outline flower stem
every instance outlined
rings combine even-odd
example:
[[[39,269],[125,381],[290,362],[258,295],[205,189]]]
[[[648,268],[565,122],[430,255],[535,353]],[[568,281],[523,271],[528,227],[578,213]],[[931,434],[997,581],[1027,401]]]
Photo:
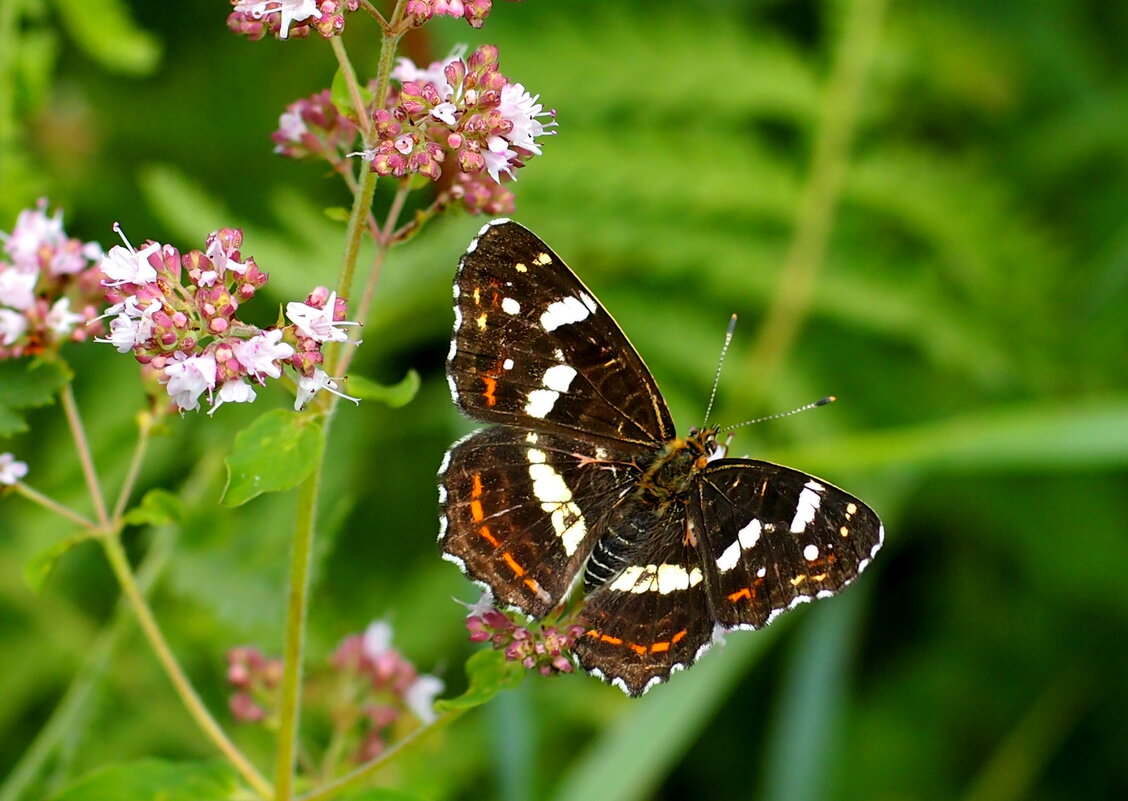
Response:
[[[72,384],[69,382],[63,385],[60,395],[65,415],[69,425],[88,491],[95,509],[95,515],[101,527],[106,531],[110,531],[110,521],[107,514],[104,498],[93,461],[90,448],[76,403]]]
[[[304,648],[305,628],[318,493],[322,464],[300,485],[298,497],[297,521],[290,565],[283,675],[280,687],[279,727],[275,772],[275,801],[290,801],[292,794],[301,696],[302,658]]]
[[[22,482],[17,482],[14,486],[14,492],[19,493],[29,500],[42,506],[74,522],[85,529],[94,530],[98,528],[97,524],[89,520],[63,504],[41,493]]]
[[[116,535],[107,535],[100,538],[111,567],[121,587],[125,600],[132,609],[143,632],[186,708],[201,729],[259,795],[264,798],[271,797],[271,787],[254,767],[234,745],[207,709],[187,678],[169,647],[141,590],[136,581],[123,547]]]
[[[112,519],[117,522],[123,515],[135,485],[145,458],[151,438],[153,419],[149,413],[144,412],[140,415],[139,426],[139,433],[127,474],[114,507]]]
[[[796,340],[808,311],[815,281],[825,259],[830,232],[849,161],[849,151],[856,124],[858,108],[867,73],[874,59],[887,0],[853,0],[847,11],[833,71],[828,81],[808,179],[801,194],[795,228],[780,277],[777,293],[760,329],[753,353],[754,372],[759,386],[770,386],[775,375]]]

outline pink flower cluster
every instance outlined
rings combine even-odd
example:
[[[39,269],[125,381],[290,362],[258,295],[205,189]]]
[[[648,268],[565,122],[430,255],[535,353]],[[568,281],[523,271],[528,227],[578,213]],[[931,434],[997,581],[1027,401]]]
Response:
[[[85,243],[67,236],[63,227],[62,212],[57,209],[53,217],[47,215],[47,200],[41,200],[36,209],[26,209],[19,214],[11,234],[0,232],[3,254],[0,258],[0,359],[39,354],[66,341],[82,341],[101,332],[101,324],[96,322],[103,300],[97,263],[102,258],[102,249],[96,242]]]
[[[198,410],[200,397],[206,393],[212,413],[225,402],[251,402],[257,397],[252,384],[264,385],[267,378],[279,379],[286,365],[296,373],[297,393],[295,408],[300,410],[322,387],[334,391],[338,385],[321,370],[323,343],[348,339],[341,327],[356,324],[345,321],[346,303],[323,287],[313,290],[304,303],[290,302],[285,311],[292,325],[262,329],[238,320],[237,311],[269,281],[252,258],[241,258],[242,231],[226,228],[209,235],[204,251],[194,250],[182,256],[176,248],[150,241],[137,251],[127,242],[111,249],[100,264],[107,299],[113,303],[104,316],[112,316],[109,338],[97,340],[113,344],[120,353],[132,352],[137,360],[158,374],[158,378],[181,411]]]
[[[464,18],[473,28],[481,28],[492,7],[492,0],[408,0],[405,9],[405,16],[411,18],[415,25],[422,25],[435,16],[448,16],[458,18]]]
[[[355,743],[355,761],[365,762],[378,756],[385,750],[394,728],[401,728],[406,714],[425,726],[435,720],[434,700],[443,689],[443,682],[434,676],[420,673],[392,644],[392,627],[384,621],[375,621],[361,634],[351,635],[341,642],[330,660],[329,671],[314,671],[309,679],[313,689],[306,697],[328,697],[334,706],[327,710],[336,730],[334,737]],[[277,700],[275,691],[281,676],[281,661],[266,658],[254,647],[238,647],[228,653],[228,681],[235,691],[229,702],[232,713],[239,722],[259,722],[273,717]],[[332,683],[332,692],[317,692],[317,684]]]
[[[465,622],[472,642],[490,642],[495,650],[504,651],[507,660],[521,663],[527,669],[536,670],[544,676],[572,672],[573,666],[569,656],[572,647],[584,631],[583,626],[572,624],[560,628],[550,625],[531,628],[515,624],[507,615],[493,607],[488,595],[474,607]]]
[[[354,147],[357,136],[357,130],[353,122],[340,112],[331,99],[330,91],[326,89],[312,96],[291,103],[280,117],[278,130],[272,134],[275,152],[289,158],[321,158],[335,165],[344,163],[346,156]]]
[[[278,39],[301,38],[308,36],[312,29],[325,38],[341,35],[345,26],[344,12],[354,12],[359,6],[359,0],[232,0],[233,12],[228,16],[227,23],[229,29],[254,41],[260,40],[268,34]]]
[[[387,108],[375,111],[377,144],[362,154],[377,174],[401,177],[414,172],[437,181],[442,172],[440,166],[450,155],[461,172],[472,178],[487,175],[499,184],[503,173],[515,179],[515,173],[530,157],[542,153],[537,138],[551,133],[553,112],[547,111],[518,83],[512,83],[498,71],[498,49],[484,44],[465,59],[456,54],[423,70],[407,59],[400,59],[391,76],[402,84],[400,90],[391,94]]]
[[[273,710],[277,703],[276,694],[283,672],[282,659],[266,659],[258,649],[251,646],[239,646],[228,652],[227,682],[237,691],[229,698],[229,708],[238,722],[256,722],[264,720]]]

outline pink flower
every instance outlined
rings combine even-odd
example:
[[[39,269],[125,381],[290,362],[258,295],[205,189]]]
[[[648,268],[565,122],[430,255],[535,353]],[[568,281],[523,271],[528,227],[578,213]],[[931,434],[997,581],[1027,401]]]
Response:
[[[334,395],[358,404],[359,399],[337,391],[338,383],[332,379],[320,368],[314,368],[312,375],[299,377],[294,407],[296,411],[300,411],[321,389],[326,389]]]
[[[35,296],[34,292],[38,279],[38,271],[29,272],[23,271],[15,267],[0,264],[0,304],[22,311],[29,309],[34,304]]]
[[[245,379],[237,379],[224,382],[215,396],[212,407],[207,413],[212,416],[218,408],[225,402],[242,403],[254,402],[256,395],[255,391],[251,385],[247,383]]]
[[[0,345],[7,346],[14,344],[28,330],[28,321],[25,315],[12,310],[0,308]]]

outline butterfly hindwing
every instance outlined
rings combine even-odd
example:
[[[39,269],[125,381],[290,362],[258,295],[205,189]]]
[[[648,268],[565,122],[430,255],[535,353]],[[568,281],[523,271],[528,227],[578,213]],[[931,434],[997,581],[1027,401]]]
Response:
[[[705,554],[713,562],[705,566],[716,575],[713,608],[718,623],[726,628],[759,628],[796,604],[836,594],[866,567],[882,544],[883,528],[876,514],[860,500],[821,480],[795,470],[770,463],[743,459],[721,459],[706,467],[697,483]]]
[[[648,369],[613,319],[578,278],[543,241],[516,223],[500,219],[485,226],[460,262],[454,285],[455,325],[447,369],[453,397],[462,409],[474,419],[581,436],[586,440],[603,440],[619,449],[649,449],[673,436],[673,422]]]
[[[714,626],[709,608],[706,576],[702,572],[694,524],[683,509],[673,510],[656,523],[629,565],[587,596],[579,618],[586,630],[573,647],[580,665],[635,697],[668,678],[674,670],[690,666],[713,640]]]
[[[444,524],[439,543],[446,557],[456,561],[471,578],[489,587],[498,601],[535,617],[543,617],[563,599],[593,547],[605,516],[614,510],[616,501],[638,476],[623,465],[610,470],[589,463],[599,455],[592,445],[550,434],[497,426],[476,432],[452,447],[440,473],[440,494]]]

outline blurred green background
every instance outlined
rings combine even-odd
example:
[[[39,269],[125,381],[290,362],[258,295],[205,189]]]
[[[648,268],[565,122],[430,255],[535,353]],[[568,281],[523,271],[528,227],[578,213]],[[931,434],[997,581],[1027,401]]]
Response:
[[[502,70],[558,111],[559,132],[519,176],[516,217],[546,239],[601,297],[650,364],[681,427],[700,423],[728,316],[741,315],[713,419],[729,424],[835,393],[841,402],[823,410],[739,430],[734,450],[815,472],[869,501],[886,519],[886,550],[844,596],[796,610],[762,633],[734,633],[697,666],[637,702],[583,675],[527,682],[431,738],[379,778],[430,799],[1068,799],[1128,798],[1128,375],[1128,5],[1118,0],[967,0],[552,3],[498,3],[482,32],[442,19],[404,44],[418,62],[441,58],[455,42],[499,44]],[[247,43],[224,30],[225,2],[0,1],[0,229],[43,194],[65,209],[69,234],[112,245],[115,219],[136,243],[150,237],[190,249],[223,224],[246,228],[245,248],[273,278],[255,313],[271,321],[279,304],[335,280],[343,228],[323,212],[350,199],[321,167],[272,156],[269,136],[286,104],[329,85],[335,63],[320,40]],[[472,427],[453,410],[442,372],[451,322],[449,284],[457,257],[483,220],[460,216],[439,221],[389,259],[354,370],[386,383],[419,369],[424,389],[406,408],[343,405],[334,427],[310,626],[310,664],[376,617],[390,618],[404,654],[458,691],[469,645],[454,596],[471,601],[477,593],[435,550],[435,471],[447,444]],[[37,597],[20,578],[23,565],[70,529],[11,496],[0,505],[0,776],[16,765],[79,673],[85,698],[26,798],[108,762],[145,756],[211,758],[132,625],[93,674],[85,662],[111,619],[118,590],[96,547],[75,549]],[[155,446],[141,488],[166,487],[198,500],[153,593],[157,615],[210,706],[227,725],[224,652],[243,642],[279,652],[293,497],[264,497],[235,512],[218,507],[222,457],[239,427],[288,399],[275,390],[255,405],[177,419]],[[104,345],[67,350],[99,467],[112,487],[123,478],[142,395],[134,363]],[[0,444],[31,463],[30,484],[86,511],[77,465],[58,407],[34,413],[30,433]],[[345,40],[361,73],[373,73],[377,39],[358,15]],[[271,742],[262,731],[235,728],[235,738],[267,769]],[[138,557],[159,540],[139,529],[128,540]]]

